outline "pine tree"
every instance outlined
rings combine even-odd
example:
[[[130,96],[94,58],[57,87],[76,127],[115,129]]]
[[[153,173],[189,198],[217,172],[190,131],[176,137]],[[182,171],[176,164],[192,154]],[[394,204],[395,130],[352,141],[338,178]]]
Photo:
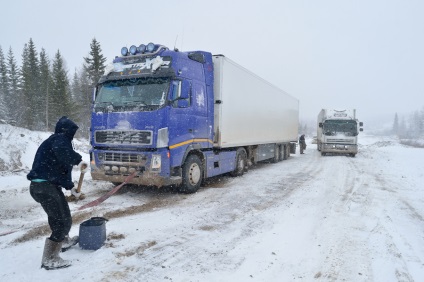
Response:
[[[399,133],[399,122],[398,115],[399,114],[395,113],[394,121],[392,129],[392,133],[396,135],[400,134]]]
[[[9,95],[6,100],[8,105],[9,109],[18,109],[22,100],[21,98],[20,83],[21,79],[20,75],[20,71],[16,61],[11,47],[9,49],[7,61],[7,67],[9,83],[10,88]],[[14,125],[21,114],[18,110],[9,111],[11,121]]]
[[[34,44],[31,38],[28,44],[25,45],[22,57],[22,94],[24,99],[23,101],[22,107],[20,110],[23,114],[22,119],[18,120],[18,124],[31,130],[35,130],[38,124],[39,127],[40,117],[40,112],[43,108],[40,109],[41,105],[38,101],[39,96],[40,84],[40,79],[39,64],[37,52]]]
[[[52,68],[52,83],[51,89],[49,92],[49,101],[50,99],[49,108],[49,114],[48,118],[51,123],[49,128],[53,131],[53,127],[58,119],[63,116],[72,117],[73,107],[71,100],[71,95],[69,85],[69,80],[67,76],[67,72],[64,67],[64,62],[59,50],[58,50],[53,61]]]
[[[84,66],[80,72],[75,71],[71,86],[73,99],[77,106],[75,114],[80,118],[75,120],[79,122],[79,129],[77,133],[82,136],[88,136],[89,134],[91,107],[92,87],[89,81],[87,73]]]
[[[407,125],[404,117],[402,117],[399,123],[398,133],[396,134],[400,137],[398,138],[406,138],[407,136]]]
[[[84,57],[85,62],[84,67],[85,71],[86,71],[92,87],[94,87],[97,83],[104,72],[106,59],[102,54],[102,50],[101,49],[100,44],[94,37],[90,45],[91,50],[88,57]]]
[[[420,112],[420,131],[419,133],[421,137],[424,137],[424,108],[423,106]]]
[[[7,98],[9,95],[9,83],[7,73],[7,68],[5,59],[3,51],[0,45],[0,120],[4,122],[9,123],[9,108],[7,104]]]
[[[417,138],[420,136],[424,129],[423,128],[423,123],[422,119],[421,112],[417,110],[412,114],[411,115],[410,122],[411,136]]]
[[[42,48],[40,54],[40,95],[39,99],[41,108],[45,109],[41,113],[40,117],[43,122],[46,130],[48,130],[50,125],[49,114],[49,93],[51,81],[50,62],[44,48]]]
[[[80,100],[82,104],[80,110],[81,114],[87,117],[91,116],[90,115],[90,109],[92,97],[93,90],[95,86],[98,82],[101,76],[104,74],[106,58],[103,56],[100,44],[94,37],[90,45],[90,49],[89,56],[84,58],[84,63],[82,72],[80,74],[80,78],[78,95],[81,95]],[[90,122],[88,118],[81,121],[81,126],[80,126],[82,134],[88,134],[89,130]]]

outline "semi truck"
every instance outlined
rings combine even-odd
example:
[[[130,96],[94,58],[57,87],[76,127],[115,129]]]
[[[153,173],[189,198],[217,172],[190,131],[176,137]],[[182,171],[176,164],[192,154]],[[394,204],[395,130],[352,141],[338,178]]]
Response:
[[[344,110],[337,110],[323,109],[318,113],[317,126],[317,150],[320,151],[322,156],[324,156],[329,153],[336,154],[347,154],[353,157],[358,153],[358,135],[360,131],[363,131],[363,123],[358,121],[356,117],[356,109]]]
[[[214,55],[205,51],[192,51],[182,52],[175,48],[172,50],[160,44],[150,44],[121,48],[121,56],[115,57],[112,64],[106,67],[105,73],[100,79],[94,91],[91,117],[90,142],[91,175],[94,180],[105,180],[116,184],[124,182],[130,174],[136,174],[129,183],[159,187],[173,185],[184,193],[195,193],[204,179],[228,173],[234,176],[241,176],[256,162],[267,160],[278,162],[289,157],[291,152],[295,154],[299,115],[299,101],[287,93],[222,55]]]

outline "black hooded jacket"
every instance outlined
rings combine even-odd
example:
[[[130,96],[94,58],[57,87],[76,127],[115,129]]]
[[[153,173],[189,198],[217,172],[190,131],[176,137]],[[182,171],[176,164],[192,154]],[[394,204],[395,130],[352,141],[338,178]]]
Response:
[[[36,153],[33,164],[32,169],[27,176],[27,180],[40,179],[49,181],[50,183],[58,185],[68,190],[74,187],[71,174],[72,167],[79,164],[82,160],[81,155],[74,151],[71,142],[78,128],[78,127],[73,121],[66,117],[62,117],[56,124],[55,133],[52,135],[41,144]]]

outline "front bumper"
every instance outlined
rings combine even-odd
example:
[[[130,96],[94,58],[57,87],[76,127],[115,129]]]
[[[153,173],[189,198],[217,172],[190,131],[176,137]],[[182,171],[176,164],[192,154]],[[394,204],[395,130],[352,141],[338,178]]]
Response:
[[[179,176],[171,176],[170,171],[170,162],[167,149],[152,151],[136,151],[100,150],[96,149],[91,151],[91,175],[93,180],[100,180],[121,183],[125,181],[126,177],[135,171],[137,172],[135,177],[130,181],[128,183],[139,185],[149,185],[160,187],[175,184],[180,184],[183,179]]]
[[[358,151],[358,146],[355,144],[336,144],[326,143],[322,145],[321,152],[325,153],[329,153],[348,154],[356,154]]]
[[[128,183],[139,185],[154,186],[158,187],[172,185],[178,185],[182,183],[182,178],[177,176],[167,177],[162,177],[156,173],[146,172],[138,172],[134,178],[130,181]],[[104,170],[99,169],[95,167],[92,167],[91,174],[93,180],[99,180],[108,181],[116,183],[123,183],[128,175],[122,175],[120,174],[116,175],[112,175],[106,174]]]

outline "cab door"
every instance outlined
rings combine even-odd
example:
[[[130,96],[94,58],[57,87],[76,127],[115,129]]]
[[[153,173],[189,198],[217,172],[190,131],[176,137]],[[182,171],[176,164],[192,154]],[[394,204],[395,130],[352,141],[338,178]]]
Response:
[[[179,146],[183,143],[193,139],[196,125],[195,111],[192,106],[192,84],[190,80],[183,80],[181,81],[173,81],[171,85],[169,119],[169,146]]]
[[[192,87],[192,103],[195,127],[194,132],[194,138],[199,139],[206,139],[210,138],[212,129],[210,124],[208,120],[207,105],[206,93],[205,88],[203,84],[197,82],[193,82]]]

